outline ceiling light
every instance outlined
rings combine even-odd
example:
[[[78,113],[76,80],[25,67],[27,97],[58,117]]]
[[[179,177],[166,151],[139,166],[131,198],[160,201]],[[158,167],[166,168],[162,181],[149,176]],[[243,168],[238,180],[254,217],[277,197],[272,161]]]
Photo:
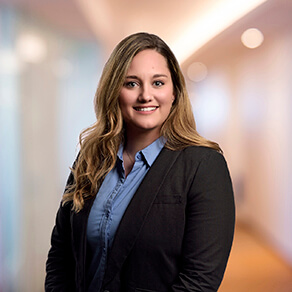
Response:
[[[208,73],[207,66],[200,62],[194,62],[188,67],[187,71],[187,75],[189,79],[195,82],[199,82],[205,79]]]
[[[241,39],[242,43],[248,48],[253,49],[259,47],[263,42],[264,41],[264,37],[261,31],[255,28],[251,28],[249,29],[248,29],[242,34]]]
[[[19,56],[22,61],[30,63],[39,63],[43,61],[46,57],[47,53],[47,47],[43,39],[39,36],[35,34],[31,33],[27,33],[20,35],[21,36],[17,39],[16,48]]]
[[[197,18],[183,31],[181,35],[174,43],[170,45],[181,64],[196,51],[213,38],[241,18],[268,0],[247,0],[243,1],[225,0],[215,2],[204,14],[202,14],[201,18]]]

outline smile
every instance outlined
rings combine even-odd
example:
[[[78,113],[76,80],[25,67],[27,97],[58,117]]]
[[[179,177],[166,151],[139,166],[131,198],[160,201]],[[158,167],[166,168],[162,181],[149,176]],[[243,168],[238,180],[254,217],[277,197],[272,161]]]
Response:
[[[145,112],[152,111],[156,110],[157,107],[135,107],[134,109],[137,111],[141,111]]]

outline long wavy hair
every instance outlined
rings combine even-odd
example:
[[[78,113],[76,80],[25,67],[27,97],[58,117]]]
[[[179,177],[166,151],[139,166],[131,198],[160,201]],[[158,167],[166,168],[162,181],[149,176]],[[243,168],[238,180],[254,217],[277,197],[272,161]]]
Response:
[[[68,185],[63,196],[63,204],[73,200],[73,210],[78,212],[83,208],[85,199],[89,197],[95,196],[104,178],[115,165],[119,145],[124,142],[125,132],[122,115],[119,105],[119,95],[124,82],[129,67],[133,59],[139,52],[149,49],[154,50],[161,54],[166,60],[170,71],[174,89],[175,99],[168,117],[163,124],[161,128],[161,136],[166,137],[166,142],[165,147],[171,150],[179,150],[192,145],[209,147],[221,152],[219,145],[204,138],[198,134],[190,102],[186,88],[184,78],[177,60],[172,52],[166,43],[156,35],[145,33],[136,33],[125,38],[116,46],[104,67],[95,96],[95,106],[96,120],[95,124],[84,130],[79,136],[80,150],[79,154],[71,171],[73,176],[72,182]]]

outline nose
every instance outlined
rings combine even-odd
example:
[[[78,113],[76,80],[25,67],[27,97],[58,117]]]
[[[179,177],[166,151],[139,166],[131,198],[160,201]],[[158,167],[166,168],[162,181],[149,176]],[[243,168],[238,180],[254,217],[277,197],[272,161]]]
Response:
[[[145,103],[149,102],[153,100],[153,95],[150,87],[148,86],[143,86],[142,88],[141,86],[141,91],[140,91],[138,100],[143,103]]]

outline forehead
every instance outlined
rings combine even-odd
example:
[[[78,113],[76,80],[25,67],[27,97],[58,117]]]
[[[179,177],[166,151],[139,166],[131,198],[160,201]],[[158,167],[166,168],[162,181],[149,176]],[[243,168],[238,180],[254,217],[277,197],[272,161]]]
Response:
[[[141,71],[145,71],[149,70],[151,71],[160,70],[164,72],[164,73],[168,72],[169,74],[169,70],[167,62],[164,56],[159,53],[156,51],[151,49],[147,49],[140,52],[135,56],[134,57],[129,67],[129,71],[134,71],[132,70]]]

